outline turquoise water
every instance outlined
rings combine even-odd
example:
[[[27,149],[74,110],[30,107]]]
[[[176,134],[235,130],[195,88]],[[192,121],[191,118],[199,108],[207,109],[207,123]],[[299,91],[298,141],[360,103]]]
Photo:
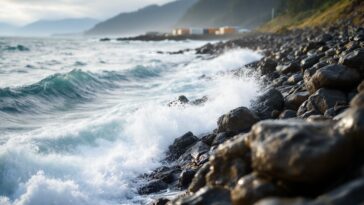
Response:
[[[177,137],[190,130],[197,135],[210,131],[216,127],[216,119],[222,114],[239,106],[248,106],[259,91],[258,80],[247,77],[237,78],[226,72],[240,67],[245,64],[260,58],[259,54],[243,49],[228,51],[216,58],[195,55],[193,51],[178,55],[161,54],[158,50],[165,52],[198,47],[206,43],[196,41],[174,42],[169,41],[159,42],[100,42],[96,39],[46,39],[0,38],[0,204],[9,205],[62,205],[143,204],[151,200],[151,196],[139,196],[135,190],[144,182],[136,179],[138,175],[149,171],[158,166],[168,146]],[[175,99],[180,95],[185,95],[192,100],[205,96],[210,99],[202,106],[168,107],[167,103]],[[210,78],[200,78],[204,75]]]

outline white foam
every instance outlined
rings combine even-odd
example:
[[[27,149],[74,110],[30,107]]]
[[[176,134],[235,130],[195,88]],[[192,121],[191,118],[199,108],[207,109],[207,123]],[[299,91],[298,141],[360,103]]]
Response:
[[[238,68],[251,61],[259,59],[260,55],[250,51],[241,49],[228,52],[217,58],[209,60],[194,59],[190,64],[177,66],[173,72],[161,79],[164,83],[157,92],[144,97],[139,97],[128,107],[125,102],[111,106],[107,109],[93,111],[85,118],[69,121],[63,120],[48,124],[39,129],[14,136],[0,147],[0,171],[1,175],[0,186],[1,193],[11,193],[11,195],[0,197],[0,204],[11,205],[42,205],[53,204],[57,205],[110,204],[140,204],[143,199],[135,193],[140,182],[135,179],[140,174],[150,171],[159,165],[159,160],[163,158],[163,154],[174,139],[189,131],[199,134],[213,130],[216,126],[216,121],[219,116],[237,107],[250,105],[250,100],[256,96],[259,90],[257,80],[248,78],[237,78],[230,75],[215,76],[216,72],[229,70]],[[166,106],[166,101],[174,98],[182,93],[194,97],[201,97],[206,95],[210,98],[204,106],[170,107]],[[211,80],[197,80],[201,74],[215,75]]]

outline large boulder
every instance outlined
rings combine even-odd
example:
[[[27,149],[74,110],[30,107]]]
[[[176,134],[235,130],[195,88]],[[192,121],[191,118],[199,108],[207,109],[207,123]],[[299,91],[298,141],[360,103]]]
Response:
[[[234,187],[236,183],[241,177],[246,175],[250,173],[251,171],[250,152],[249,147],[245,145],[246,135],[238,135],[231,140],[226,142],[218,147],[214,154],[210,158],[210,170],[206,177],[207,183],[210,186],[219,186]]]
[[[218,119],[218,131],[221,132],[239,132],[246,131],[250,130],[251,126],[255,124],[255,123],[259,121],[259,118],[251,111],[248,108],[244,107],[239,107],[241,108],[237,108],[222,116]]]
[[[286,195],[286,191],[282,188],[271,182],[263,178],[258,176],[254,173],[244,177],[240,179],[235,187],[231,193],[231,197],[234,205],[250,205],[263,198],[275,196],[282,196]]]
[[[333,90],[322,88],[317,91],[312,95],[308,98],[308,100],[303,103],[298,110],[298,111],[297,115],[304,118],[308,117],[312,115],[324,115],[327,110],[336,106],[337,105],[346,105],[347,103],[347,97],[345,93],[341,91],[337,90]]]
[[[351,140],[341,135],[332,129],[333,125],[330,123],[319,123],[321,122],[310,123],[299,120],[280,120],[278,121],[264,121],[257,124],[253,127],[248,141],[250,145],[252,153],[252,165],[254,170],[260,174],[272,177],[284,181],[288,183],[304,185],[316,185],[310,188],[318,188],[330,179],[337,176],[350,165],[352,156],[352,147]]]
[[[257,114],[259,118],[263,120],[272,118],[272,112],[276,110],[277,111],[282,111],[284,107],[284,100],[283,96],[279,90],[275,89],[270,89],[261,95],[255,100],[252,103],[252,110]]]
[[[216,187],[213,188],[209,187],[204,187],[194,194],[189,196],[185,196],[178,199],[177,199],[170,204],[174,205],[231,205],[230,191],[227,189]]]
[[[167,153],[167,160],[171,161],[177,159],[190,147],[196,143],[197,143],[198,139],[197,137],[192,134],[194,133],[188,132],[182,136],[176,139],[175,139],[174,143],[170,146],[169,145],[169,149]]]
[[[336,64],[337,65],[329,65],[319,69],[316,71],[309,81],[306,81],[306,86],[309,91],[313,93],[319,89],[322,88],[340,89],[345,90],[353,88],[360,82],[360,78],[359,74],[356,70],[349,68],[345,66]]]

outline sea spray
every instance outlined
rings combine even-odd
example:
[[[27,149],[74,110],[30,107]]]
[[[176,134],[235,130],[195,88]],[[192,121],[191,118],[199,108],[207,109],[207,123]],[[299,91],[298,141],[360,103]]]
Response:
[[[0,139],[0,203],[5,205],[74,204],[141,204],[147,199],[136,194],[137,187],[144,182],[137,177],[157,167],[167,148],[175,138],[189,131],[199,134],[210,131],[216,127],[216,120],[222,114],[236,107],[250,105],[250,100],[254,98],[259,91],[258,80],[247,77],[238,78],[227,71],[239,68],[245,64],[260,58],[259,54],[243,49],[231,51],[212,59],[197,57],[192,53],[181,55],[159,55],[154,51],[162,49],[167,50],[183,48],[182,44],[168,42],[140,44],[140,50],[132,47],[128,58],[124,58],[118,69],[115,65],[117,60],[107,57],[115,51],[128,53],[126,45],[109,45],[109,50],[99,48],[100,56],[105,56],[107,64],[97,70],[87,67],[93,64],[93,60],[79,59],[88,64],[80,70],[68,71],[57,70],[55,75],[78,86],[69,87],[73,91],[88,97],[88,99],[66,109],[38,103],[40,110],[50,106],[47,112],[40,112],[36,115],[26,113],[8,113],[1,112]],[[167,103],[182,94],[192,99],[208,95],[208,100],[203,106],[168,107]],[[55,95],[57,99],[68,100],[68,93],[48,93],[45,88],[38,92],[25,95],[24,99],[39,98]],[[72,52],[80,58],[85,54],[77,49],[73,48],[63,52]],[[73,72],[80,73],[81,77],[74,78]],[[184,42],[190,46],[196,46],[195,42]],[[150,51],[139,55],[147,46]],[[40,74],[38,78],[51,79]],[[31,84],[41,84],[41,79]],[[199,77],[203,75],[209,77],[205,79]],[[92,93],[84,92],[85,88]],[[132,71],[137,67],[137,73]],[[77,96],[71,96],[71,101]],[[80,42],[81,45],[90,43]],[[85,79],[82,83],[75,83]],[[94,64],[95,68],[100,64]],[[72,77],[64,77],[71,74]]]

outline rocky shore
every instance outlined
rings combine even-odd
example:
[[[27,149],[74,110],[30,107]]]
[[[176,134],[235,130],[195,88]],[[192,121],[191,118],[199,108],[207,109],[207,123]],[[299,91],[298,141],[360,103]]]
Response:
[[[140,188],[138,193],[143,195],[172,190],[186,190],[184,194],[172,200],[161,198],[153,204],[188,205],[321,205],[364,204],[364,28],[342,26],[336,27],[290,31],[282,34],[256,34],[218,44],[208,44],[195,50],[198,54],[217,55],[228,49],[237,48],[248,48],[262,52],[266,57],[243,67],[234,74],[250,71],[259,73],[265,92],[255,100],[250,108],[240,107],[235,109],[217,119],[217,128],[210,133],[196,137],[191,131],[176,139],[166,154],[165,165],[148,174],[141,176],[150,182],[146,185]],[[174,104],[192,103],[185,97],[180,97]],[[200,103],[209,99],[203,98]]]

